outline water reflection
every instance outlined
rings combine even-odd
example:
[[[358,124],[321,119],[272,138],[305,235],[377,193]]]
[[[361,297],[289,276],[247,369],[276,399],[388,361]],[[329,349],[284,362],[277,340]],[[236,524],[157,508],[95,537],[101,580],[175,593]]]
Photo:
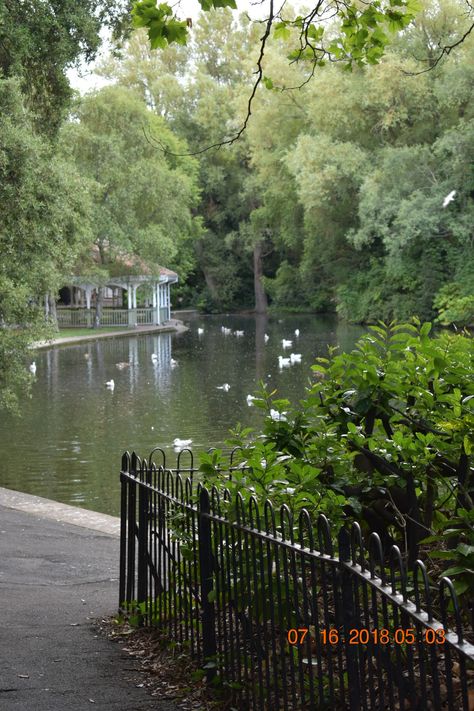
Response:
[[[281,396],[296,402],[303,396],[310,377],[310,367],[317,356],[326,354],[328,344],[350,349],[362,329],[337,323],[333,319],[308,316],[284,316],[279,319],[246,315],[205,317],[197,314],[189,319],[190,330],[184,334],[166,334],[113,338],[37,352],[37,370],[32,399],[23,402],[23,417],[19,420],[3,415],[0,421],[0,455],[5,465],[0,475],[0,485],[113,514],[118,514],[119,489],[118,472],[122,450],[129,448],[147,455],[154,446],[162,447],[169,463],[175,460],[172,443],[175,438],[191,439],[194,453],[224,444],[229,429],[238,422],[259,428],[262,412],[247,405],[247,395],[255,392],[260,380],[271,384]],[[293,351],[302,354],[302,361],[282,370],[278,369],[278,355],[289,356],[290,350],[282,351],[282,338],[293,340]],[[221,326],[232,329],[231,335],[223,336]],[[114,390],[107,389],[104,383],[114,379]],[[224,383],[230,383],[229,391],[216,389]],[[233,336],[235,330],[244,330],[244,337]],[[301,331],[297,343],[294,334],[296,327]]]

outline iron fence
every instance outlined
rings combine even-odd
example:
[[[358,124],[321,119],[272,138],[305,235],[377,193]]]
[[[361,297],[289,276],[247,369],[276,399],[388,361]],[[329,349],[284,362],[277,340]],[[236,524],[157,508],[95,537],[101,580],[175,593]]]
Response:
[[[414,570],[408,575],[400,551],[395,545],[387,556],[376,533],[364,538],[358,523],[339,531],[335,542],[327,518],[321,514],[314,523],[305,509],[294,519],[286,504],[276,511],[269,501],[260,506],[253,496],[246,503],[239,493],[234,500],[228,490],[207,489],[199,483],[190,451],[179,453],[175,468],[167,469],[164,451],[154,449],[148,462],[126,452],[122,458],[121,497],[120,607],[138,612],[142,625],[157,625],[173,641],[189,649],[209,681],[227,689],[234,707],[244,710],[349,709],[354,710],[443,709],[472,711],[472,693],[468,688],[474,677],[474,647],[472,643],[472,620],[461,610],[451,581],[444,577],[435,590],[422,561],[417,561]],[[230,456],[229,477],[235,468]],[[152,460],[159,454],[160,465]]]

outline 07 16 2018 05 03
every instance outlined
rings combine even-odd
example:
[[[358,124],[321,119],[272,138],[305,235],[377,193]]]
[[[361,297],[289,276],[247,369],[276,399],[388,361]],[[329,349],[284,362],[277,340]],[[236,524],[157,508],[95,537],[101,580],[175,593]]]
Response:
[[[385,628],[373,629],[363,628],[349,629],[348,640],[349,645],[365,645],[370,643],[382,645],[395,644],[406,644],[411,645],[417,643],[441,645],[445,643],[445,631],[443,627],[434,628],[428,627],[419,632],[414,628],[396,628],[392,630]],[[344,634],[336,627],[320,629],[319,636],[319,643],[323,645],[336,645],[347,642]],[[310,635],[308,639],[310,628],[303,627],[299,628],[290,628],[287,633],[287,641],[292,646],[302,645],[314,640]]]

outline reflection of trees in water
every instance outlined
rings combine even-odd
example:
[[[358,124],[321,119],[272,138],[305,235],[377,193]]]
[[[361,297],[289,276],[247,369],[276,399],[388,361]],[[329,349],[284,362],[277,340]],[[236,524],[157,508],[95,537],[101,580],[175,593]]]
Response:
[[[259,314],[255,316],[255,379],[257,384],[260,380],[264,380],[266,375],[265,370],[265,333],[267,328],[268,320],[267,314]]]

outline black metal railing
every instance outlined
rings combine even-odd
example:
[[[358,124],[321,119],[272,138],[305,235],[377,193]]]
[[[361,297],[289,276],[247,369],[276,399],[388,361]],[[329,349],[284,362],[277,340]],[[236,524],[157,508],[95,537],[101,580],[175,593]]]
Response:
[[[233,501],[228,489],[207,489],[198,482],[191,451],[180,452],[174,469],[167,469],[163,450],[154,450],[148,462],[126,452],[122,459],[121,498],[120,608],[138,612],[143,625],[157,625],[171,640],[189,648],[209,680],[228,689],[233,705],[240,709],[415,709],[473,709],[468,686],[474,679],[474,653],[472,625],[461,610],[451,581],[445,577],[434,590],[422,560],[408,576],[400,551],[396,546],[385,556],[377,533],[369,536],[367,548],[358,523],[339,531],[335,544],[327,518],[321,514],[315,524],[304,509],[295,520],[286,504],[276,511],[269,501],[260,506],[253,496],[246,504],[239,493]],[[160,466],[152,461],[159,454]],[[234,468],[230,457],[229,476]]]

